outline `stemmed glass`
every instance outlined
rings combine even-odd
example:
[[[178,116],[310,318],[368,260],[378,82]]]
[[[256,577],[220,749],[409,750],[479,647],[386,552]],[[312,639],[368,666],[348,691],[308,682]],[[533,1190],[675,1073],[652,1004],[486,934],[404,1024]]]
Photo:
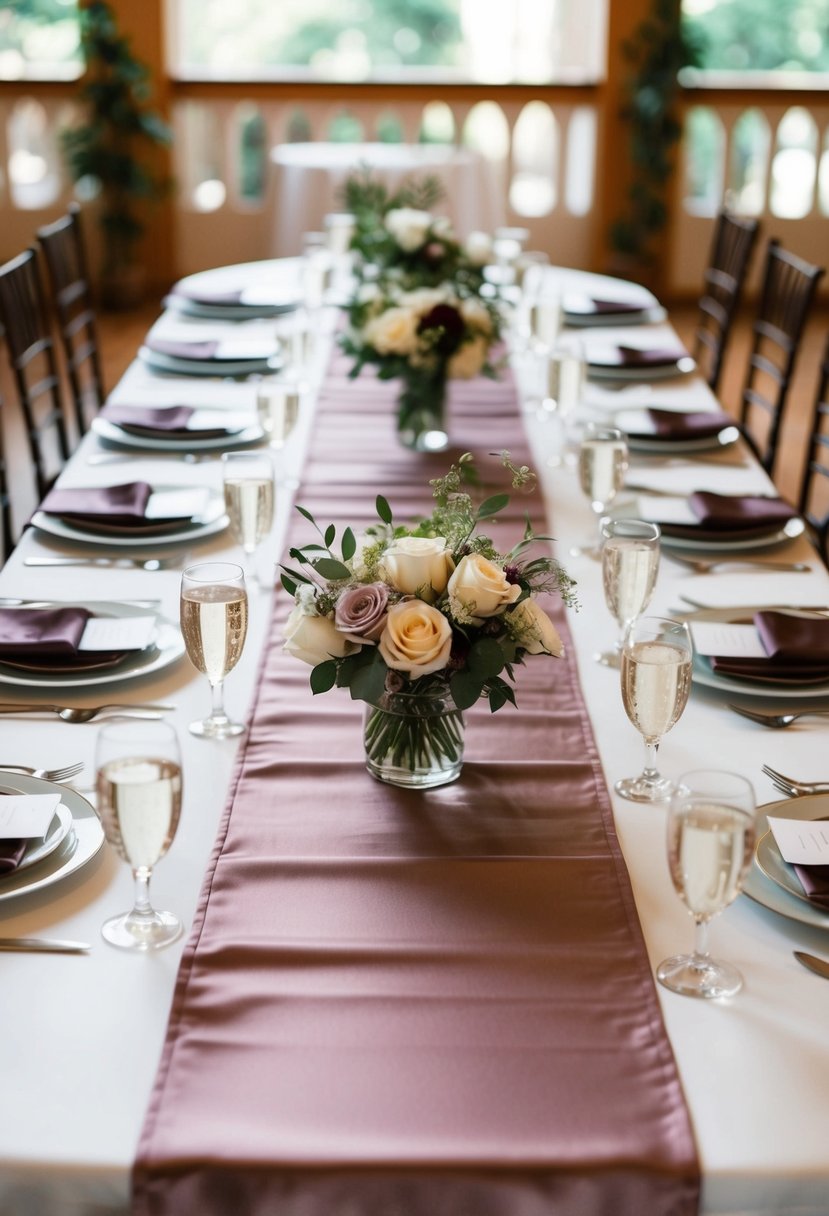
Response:
[[[601,554],[604,596],[607,606],[620,628],[620,634],[613,650],[599,653],[594,657],[604,666],[619,667],[624,633],[649,604],[654,589],[660,561],[660,530],[657,524],[637,519],[605,519],[601,524],[602,542]]]
[[[587,424],[579,447],[578,470],[580,487],[589,500],[596,517],[599,531],[598,543],[571,547],[571,556],[599,557],[601,545],[601,524],[608,508],[624,485],[628,464],[628,447],[623,431],[598,423],[592,422]]]
[[[102,726],[97,738],[95,758],[97,777],[97,809],[108,842],[131,867],[134,879],[134,908],[108,920],[102,925],[102,937],[113,945],[126,950],[147,951],[163,947],[178,939],[183,925],[173,913],[155,910],[150,904],[149,887],[153,867],[166,853],[175,835],[180,815],[182,791],[182,772],[178,740],[174,728],[165,722],[119,721]]]
[[[559,339],[551,349],[544,349],[542,353],[544,372],[539,416],[542,420],[553,419],[557,424],[557,450],[548,457],[546,462],[549,467],[557,467],[563,463],[567,437],[568,418],[581,406],[585,387],[587,366],[584,355],[583,344],[576,338]]]
[[[689,629],[686,623],[667,618],[645,616],[634,621],[625,634],[621,658],[621,688],[624,707],[629,719],[644,737],[646,753],[645,766],[640,776],[621,779],[614,786],[621,796],[633,801],[650,803],[666,799],[674,789],[672,781],[660,774],[656,766],[658,748],[662,738],[682,715],[690,691],[693,648]]]
[[[259,385],[256,398],[257,412],[260,424],[268,439],[269,445],[277,454],[281,454],[298,421],[302,397],[301,386],[299,381],[263,382]]]
[[[272,457],[265,452],[227,452],[222,457],[225,507],[230,521],[230,528],[235,540],[241,545],[245,556],[245,573],[249,581],[261,586],[252,559],[258,546],[272,528],[274,517],[274,474]]]
[[[220,739],[241,734],[245,728],[242,724],[231,721],[225,711],[223,700],[223,681],[241,657],[247,631],[248,603],[243,569],[238,565],[222,562],[205,562],[188,567],[182,574],[180,606],[181,628],[188,656],[196,668],[207,675],[212,691],[212,709],[208,718],[190,723],[189,730],[196,736]]]
[[[741,888],[753,853],[755,834],[755,795],[750,782],[737,774],[712,770],[698,770],[682,775],[672,797],[668,821],[668,854],[671,877],[675,888],[696,923],[693,953],[674,956],[662,962],[657,969],[657,978],[666,988],[683,995],[705,998],[733,996],[742,986],[742,976],[733,965],[712,959],[708,951],[708,930],[710,920],[734,900]]]

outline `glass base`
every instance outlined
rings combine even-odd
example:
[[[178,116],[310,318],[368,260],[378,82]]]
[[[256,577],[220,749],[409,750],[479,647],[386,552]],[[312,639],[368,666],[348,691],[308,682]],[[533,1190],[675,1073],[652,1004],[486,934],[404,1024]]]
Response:
[[[569,548],[569,555],[572,557],[586,557],[595,560],[601,560],[601,547],[595,542],[586,542],[581,545],[574,545]]]
[[[413,427],[402,427],[397,433],[402,446],[418,452],[438,453],[447,450],[449,446],[449,437],[446,431],[435,427],[428,429],[418,430]]]
[[[245,732],[246,727],[240,723],[236,723],[227,718],[208,718],[190,723],[189,732],[198,737],[202,737],[220,739],[237,736]]]
[[[670,779],[657,774],[653,777],[648,776],[644,773],[636,777],[622,779],[616,782],[614,788],[619,795],[629,800],[644,803],[660,802],[668,799],[673,792],[674,784]]]
[[[717,961],[706,956],[678,955],[663,961],[656,970],[657,978],[664,987],[678,994],[705,999],[723,998],[733,996],[742,988],[743,980],[738,970],[730,964]]]
[[[403,788],[422,789],[431,789],[451,783],[460,777],[462,769],[462,761],[439,769],[412,769],[394,766],[389,764],[376,764],[367,757],[366,766],[368,771],[376,780]]]
[[[178,939],[183,931],[182,922],[171,912],[155,911],[145,915],[137,914],[134,910],[109,919],[103,924],[101,932],[104,939],[118,948],[145,952],[165,947]]]
[[[593,657],[596,662],[601,665],[610,668],[619,669],[621,666],[621,655],[619,649],[615,649],[611,651],[596,652]]]

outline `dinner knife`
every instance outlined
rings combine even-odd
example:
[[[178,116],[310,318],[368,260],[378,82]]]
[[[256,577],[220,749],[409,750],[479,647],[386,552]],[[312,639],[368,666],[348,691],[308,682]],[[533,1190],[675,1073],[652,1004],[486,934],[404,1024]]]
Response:
[[[56,939],[25,937],[17,938],[0,938],[0,951],[15,952],[78,953],[87,953],[91,948],[89,943],[64,939]]]
[[[794,957],[807,969],[824,978],[829,979],[829,962],[820,958],[804,952],[798,951],[794,951]]]

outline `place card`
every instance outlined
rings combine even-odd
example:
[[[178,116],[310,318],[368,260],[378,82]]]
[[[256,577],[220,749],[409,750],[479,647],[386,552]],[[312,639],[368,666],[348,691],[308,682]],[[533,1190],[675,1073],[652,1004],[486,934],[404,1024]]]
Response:
[[[269,340],[264,340],[260,338],[238,338],[218,340],[213,358],[217,360],[237,361],[252,360],[265,360],[271,358],[276,352],[276,343],[273,339]]]
[[[208,505],[209,495],[208,490],[198,487],[152,491],[144,513],[145,520],[164,519],[175,519],[190,520],[204,513]]]
[[[682,497],[654,496],[642,495],[637,501],[636,507],[639,518],[652,522],[679,525],[698,525],[699,521],[690,508],[687,498]]]
[[[769,816],[768,823],[776,843],[783,859],[790,864],[803,865],[829,865],[829,820],[796,820]]]
[[[230,433],[238,433],[256,421],[254,417],[240,418],[239,412],[223,411],[216,409],[197,409],[188,420],[186,426],[186,430],[197,432],[203,430],[211,431],[222,429]]]
[[[40,794],[34,795],[12,793],[0,797],[0,839],[44,838],[61,800],[61,795],[57,793]]]
[[[737,624],[721,622],[690,621],[690,626],[694,647],[697,653],[704,656],[716,656],[722,658],[768,658],[754,624]]]
[[[152,643],[156,630],[156,616],[146,614],[135,617],[92,617],[87,622],[77,648],[82,651],[116,651],[143,650]]]

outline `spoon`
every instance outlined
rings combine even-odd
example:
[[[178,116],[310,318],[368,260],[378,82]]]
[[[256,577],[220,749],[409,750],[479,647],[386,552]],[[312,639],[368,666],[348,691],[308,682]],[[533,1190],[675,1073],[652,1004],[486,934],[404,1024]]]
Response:
[[[167,704],[149,705],[136,704],[132,705],[110,704],[92,707],[68,707],[48,704],[38,705],[17,705],[13,703],[0,703],[0,714],[22,714],[53,712],[64,721],[75,724],[88,722],[103,714],[107,716],[124,716],[154,719],[159,717],[165,712],[172,711],[175,707]]]

